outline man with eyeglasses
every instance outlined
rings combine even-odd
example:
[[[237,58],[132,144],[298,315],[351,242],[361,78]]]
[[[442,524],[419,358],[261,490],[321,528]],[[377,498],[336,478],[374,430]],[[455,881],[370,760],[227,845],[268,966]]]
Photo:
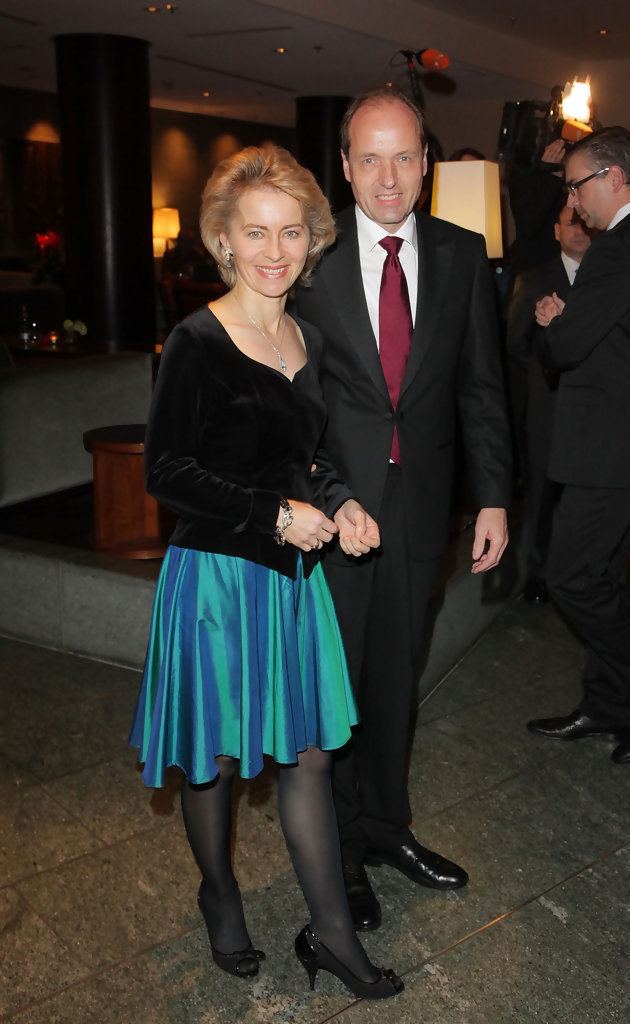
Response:
[[[630,537],[630,130],[611,126],[586,137],[573,148],[565,162],[568,203],[589,227],[601,230],[583,259],[565,303],[555,293],[538,301],[535,319],[543,328],[542,351],[550,366],[560,371],[548,476],[564,486],[555,514],[547,570],[552,598],[586,645],[587,659],[583,678],[584,695],[578,708],[567,716],[529,721],[529,730],[554,739],[573,740],[607,734],[618,739],[611,758],[616,764],[630,763],[630,591],[627,562]]]

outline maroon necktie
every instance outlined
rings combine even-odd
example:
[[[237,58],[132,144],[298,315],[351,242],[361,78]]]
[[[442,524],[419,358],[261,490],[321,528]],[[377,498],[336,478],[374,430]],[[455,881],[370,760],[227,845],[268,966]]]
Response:
[[[379,243],[387,252],[383,268],[379,300],[379,343],[380,357],[392,407],[396,409],[411,345],[413,325],[406,279],[398,256],[403,240],[395,236],[387,236]],[[400,466],[401,462],[397,428],[395,427],[392,441],[391,460]]]

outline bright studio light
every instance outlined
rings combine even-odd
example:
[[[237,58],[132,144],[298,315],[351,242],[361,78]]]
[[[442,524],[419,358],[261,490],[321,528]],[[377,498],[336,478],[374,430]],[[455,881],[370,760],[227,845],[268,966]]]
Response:
[[[588,77],[583,83],[575,79],[571,85],[568,81],[563,92],[562,105],[562,115],[565,120],[572,120],[586,123],[590,122],[591,114],[590,108],[591,98],[590,81]]]

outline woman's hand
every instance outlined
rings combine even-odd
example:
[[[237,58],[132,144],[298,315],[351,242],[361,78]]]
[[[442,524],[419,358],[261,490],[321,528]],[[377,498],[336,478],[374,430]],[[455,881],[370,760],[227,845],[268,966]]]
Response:
[[[357,557],[367,553],[372,549],[380,546],[380,532],[377,524],[359,503],[353,499],[348,499],[338,510],[335,514],[335,522],[339,529],[339,543],[345,554]]]
[[[284,532],[285,540],[304,551],[309,551],[321,548],[324,543],[328,543],[338,531],[338,527],[320,511],[310,504],[289,498],[289,503],[293,511],[293,521]],[[282,509],[280,509],[277,526],[282,523]]]

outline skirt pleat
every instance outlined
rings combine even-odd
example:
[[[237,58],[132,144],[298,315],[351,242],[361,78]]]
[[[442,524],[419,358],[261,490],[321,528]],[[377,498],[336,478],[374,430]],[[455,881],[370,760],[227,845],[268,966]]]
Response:
[[[336,616],[321,565],[305,580],[299,559],[296,581],[244,559],[170,546],[165,556],[156,590],[145,669],[130,738],[144,766],[142,776],[147,786],[162,787],[167,766],[178,765],[193,785],[210,781],[217,776],[216,756],[223,755],[239,758],[241,777],[253,777],[262,770],[264,754],[283,764],[296,764],[298,753],[312,746],[331,751],[346,744],[358,719]]]

